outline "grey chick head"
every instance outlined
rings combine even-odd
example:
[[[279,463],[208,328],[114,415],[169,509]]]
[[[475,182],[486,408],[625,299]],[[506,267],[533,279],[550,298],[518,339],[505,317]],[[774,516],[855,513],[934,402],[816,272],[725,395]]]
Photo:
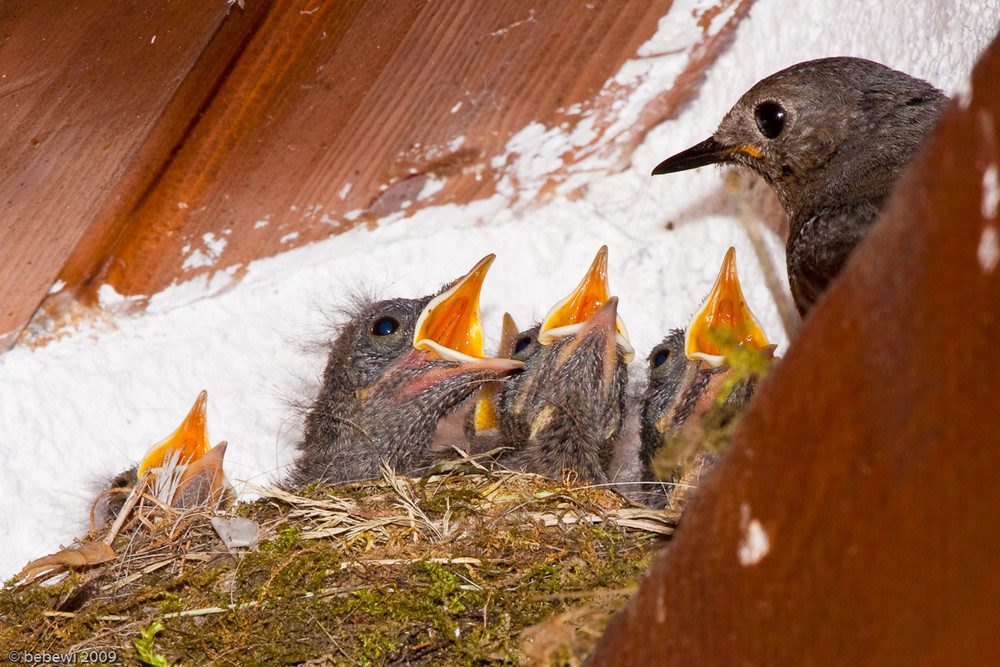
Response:
[[[665,174],[711,164],[734,164],[755,171],[774,189],[789,219],[789,237],[786,248],[789,281],[797,307],[803,315],[838,273],[850,253],[870,227],[899,176],[944,109],[948,98],[930,84],[872,61],[848,57],[834,57],[800,63],[761,80],[745,93],[725,116],[711,138],[660,163],[652,174]]]
[[[307,416],[305,438],[299,446],[300,454],[288,484],[297,488],[315,480],[333,483],[379,478],[383,460],[399,473],[413,473],[429,463],[431,443],[438,421],[471,395],[482,382],[495,379],[522,365],[517,361],[483,357],[482,327],[478,303],[483,278],[494,256],[490,255],[479,262],[473,270],[435,295],[416,299],[396,299],[364,304],[344,324],[331,349],[320,393]]]

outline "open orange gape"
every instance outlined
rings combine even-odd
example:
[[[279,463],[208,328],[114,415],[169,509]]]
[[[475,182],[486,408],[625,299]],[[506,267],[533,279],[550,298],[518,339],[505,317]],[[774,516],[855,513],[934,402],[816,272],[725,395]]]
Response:
[[[598,252],[587,273],[574,290],[550,309],[540,326],[538,337],[539,343],[546,345],[561,337],[576,334],[583,328],[585,322],[598,312],[612,299],[608,282],[608,246],[602,246]],[[634,350],[630,343],[624,323],[616,313],[617,343],[622,347],[625,363],[629,363],[634,357]]]
[[[521,362],[507,359],[485,357],[484,352],[483,326],[479,306],[480,293],[487,271],[496,257],[493,253],[483,258],[464,276],[431,300],[420,314],[415,326],[413,348],[430,352],[444,359],[496,370],[509,370],[521,367]]]
[[[202,390],[190,411],[179,427],[170,435],[152,446],[141,461],[137,471],[138,484],[146,483],[153,497],[166,506],[185,509],[203,505],[217,506],[224,500],[232,495],[232,489],[224,474],[222,465],[227,443],[223,441],[213,448],[209,445],[206,429],[207,391]]]
[[[746,346],[759,350],[772,347],[759,323],[745,302],[737,273],[734,248],[730,247],[726,254],[716,282],[700,308],[689,323],[685,337],[685,352],[689,359],[701,359],[714,368],[724,364],[726,355],[733,347]]]

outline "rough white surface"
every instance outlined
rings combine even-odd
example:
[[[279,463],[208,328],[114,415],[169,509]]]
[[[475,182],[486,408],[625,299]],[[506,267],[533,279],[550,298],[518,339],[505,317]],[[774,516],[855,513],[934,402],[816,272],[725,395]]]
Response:
[[[203,237],[204,249],[196,248],[192,250],[189,246],[185,246],[181,251],[189,253],[182,265],[182,269],[186,270],[195,268],[210,267],[214,265],[228,242],[223,238],[217,238],[213,233],[205,233]]]
[[[714,65],[700,94],[678,118],[655,129],[633,156],[631,169],[615,172],[596,155],[573,167],[574,179],[561,192],[584,185],[581,197],[558,198],[541,208],[511,211],[500,196],[466,205],[429,208],[402,222],[394,214],[372,232],[357,230],[247,266],[248,275],[231,290],[234,266],[155,294],[145,315],[92,326],[37,350],[15,349],[0,357],[0,579],[15,574],[27,560],[51,552],[85,531],[88,506],[100,484],[129,465],[179,424],[201,389],[209,390],[208,423],[211,442],[229,441],[226,468],[232,480],[263,484],[274,479],[289,462],[299,426],[295,404],[311,399],[325,360],[315,343],[324,339],[338,305],[347,305],[351,293],[363,288],[384,297],[423,295],[467,271],[483,254],[498,253],[483,290],[484,319],[494,339],[505,309],[526,326],[575,285],[602,243],[610,247],[610,280],[639,356],[632,375],[644,373],[643,355],[672,327],[683,325],[713,281],[726,249],[734,244],[746,296],[772,341],[784,342],[776,310],[739,223],[712,212],[711,200],[721,190],[721,172],[710,168],[650,180],[649,171],[659,160],[708,136],[727,109],[756,80],[798,61],[830,55],[865,56],[922,77],[949,91],[959,90],[979,53],[997,32],[999,2],[816,0],[796,3],[757,0],[730,48]],[[624,132],[649,96],[671,85],[685,57],[668,53],[690,42],[691,17],[705,2],[681,2],[659,23],[659,31],[604,89],[608,95],[621,95],[621,83],[639,87],[628,99],[614,97],[615,132]],[[595,136],[586,116],[572,130],[531,124],[511,142],[502,191],[526,201],[549,172],[562,169],[561,155]],[[212,237],[191,251],[190,261],[210,260],[224,239]],[[298,202],[302,215],[320,215],[324,202]],[[768,235],[769,251],[783,268],[781,241]],[[102,304],[122,297],[101,291]]]

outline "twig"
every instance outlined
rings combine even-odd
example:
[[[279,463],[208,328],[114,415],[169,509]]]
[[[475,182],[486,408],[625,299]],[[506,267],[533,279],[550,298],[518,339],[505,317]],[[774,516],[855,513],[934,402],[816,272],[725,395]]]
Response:
[[[472,565],[481,566],[483,562],[481,559],[470,557],[453,557],[451,558],[410,558],[388,559],[380,559],[360,561],[349,561],[340,563],[340,569],[346,569],[352,567],[358,567],[363,568],[370,565],[376,565],[387,566],[405,564],[425,563],[467,565]]]

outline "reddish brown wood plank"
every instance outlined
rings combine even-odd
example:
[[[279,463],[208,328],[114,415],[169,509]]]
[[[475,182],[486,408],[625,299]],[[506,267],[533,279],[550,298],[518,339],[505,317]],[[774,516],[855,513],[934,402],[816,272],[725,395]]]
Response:
[[[427,174],[444,180],[444,189],[406,210],[443,202],[464,202],[491,194],[501,173],[490,163],[513,134],[534,120],[553,126],[566,119],[565,109],[576,103],[592,103],[602,87],[655,31],[658,19],[670,10],[671,0],[643,0],[585,5],[551,0],[535,3],[476,3],[465,0],[315,3],[305,0],[285,0],[275,5],[212,103],[147,198],[124,222],[124,234],[106,257],[91,290],[106,282],[125,295],[149,295],[176,281],[239,264],[334,234],[397,209],[419,191]],[[204,247],[205,233],[226,241],[214,267],[184,267],[185,254]],[[715,57],[751,0],[726,0],[722,5],[739,7],[728,29],[700,46],[699,52]],[[622,158],[643,137],[648,126],[640,128],[614,148]],[[675,104],[694,90],[687,85],[668,101]],[[448,145],[463,136],[461,146]]]
[[[214,98],[215,93],[272,4],[262,1],[247,4],[242,11],[234,7],[229,19],[223,21],[189,70],[183,76],[166,105],[142,142],[134,151],[111,195],[107,197],[60,272],[60,279],[69,285],[91,280],[100,268],[101,262],[111,251],[122,232],[122,225],[129,215],[147,196],[174,153],[184,141],[204,109]],[[66,299],[54,298],[45,304],[52,312],[65,304]],[[74,292],[70,288],[65,295],[69,296]]]
[[[193,9],[179,3],[151,8],[136,4],[107,8],[91,0],[69,11],[52,3],[17,6],[0,18],[5,53],[18,68],[9,86],[0,79],[0,108],[8,122],[0,143],[13,158],[0,192],[7,195],[0,238],[4,271],[0,273],[1,349],[9,344],[57,275],[64,290],[44,299],[33,332],[43,332],[73,317],[107,284],[127,295],[147,295],[199,273],[235,267],[402,209],[431,175],[445,183],[439,191],[406,210],[444,202],[463,202],[492,194],[506,167],[493,162],[511,136],[534,120],[552,128],[581,121],[573,107],[597,112],[597,139],[560,157],[567,166],[599,149],[609,167],[623,163],[651,126],[674,111],[694,93],[706,66],[722,51],[753,0],[722,0],[702,13],[701,38],[676,86],[649,105],[635,129],[610,137],[602,134],[615,117],[610,103],[629,90],[600,89],[656,28],[658,19],[672,8],[670,0],[579,5],[551,0],[530,6],[462,0],[360,0],[312,5],[308,0],[251,3],[224,22],[225,8],[210,3]],[[206,234],[225,241],[225,250],[210,267],[184,265],[189,253],[204,249]],[[35,44],[46,41],[65,47],[33,59]],[[711,18],[723,10],[730,17],[721,31],[709,32]],[[569,174],[554,172],[540,196]]]
[[[84,0],[72,3],[45,0],[38,2],[5,2],[0,17],[0,152],[5,158],[0,180],[0,350],[6,348],[49,290],[66,259],[129,169],[135,169],[133,158],[154,127],[182,81],[228,13],[225,1],[199,3]]]
[[[1000,42],[994,42],[973,73],[971,97],[952,106],[927,148],[893,198],[887,213],[806,323],[800,337],[763,388],[740,427],[731,450],[694,503],[668,553],[659,558],[628,608],[614,619],[588,664],[782,665],[815,664],[984,665],[1000,662],[1000,577],[993,557],[1000,552],[1000,534],[996,529],[1000,499],[1000,435],[995,372],[1000,363],[1000,222],[998,215],[1000,147]]]

